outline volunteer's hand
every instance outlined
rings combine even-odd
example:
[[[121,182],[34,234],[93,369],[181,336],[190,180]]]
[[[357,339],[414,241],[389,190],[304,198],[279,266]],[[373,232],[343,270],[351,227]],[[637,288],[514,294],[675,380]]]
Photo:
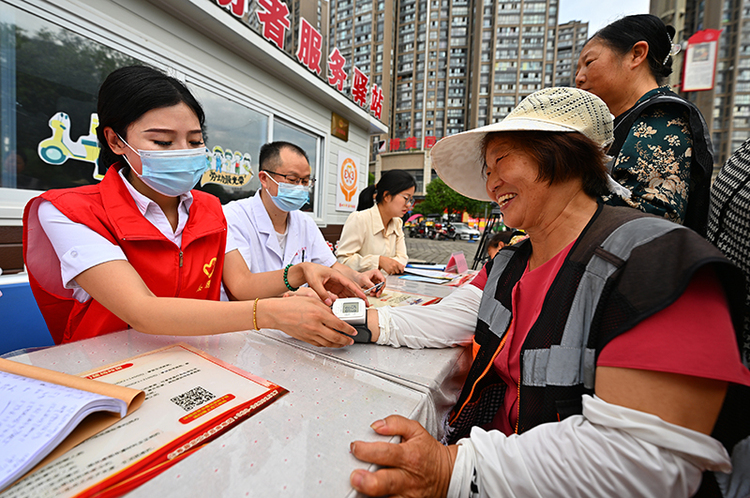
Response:
[[[350,482],[354,489],[369,496],[431,497],[446,497],[457,453],[457,446],[444,446],[432,437],[419,423],[397,415],[393,415],[377,421],[370,426],[380,435],[401,435],[401,443],[377,442],[368,443],[360,441],[351,442],[351,452],[358,459],[384,467],[374,472],[358,469],[351,473]]]
[[[282,293],[282,297],[310,297],[315,299],[320,300],[320,299],[317,293],[308,287],[302,287],[295,291],[288,291],[283,294]],[[329,292],[329,298],[335,300],[337,296]]]
[[[363,289],[368,289],[382,282],[384,284],[373,294],[376,298],[380,296],[385,288],[385,283],[386,279],[382,272],[378,269],[373,269],[358,274],[359,280],[358,282]]]
[[[351,336],[356,335],[357,331],[350,325],[344,322],[334,315],[330,308],[321,302],[317,295],[313,297],[292,296],[288,298],[265,299],[258,302],[257,321],[260,328],[273,328],[281,330],[291,336],[318,347],[341,347],[353,344],[352,338],[338,332],[340,331]],[[294,304],[289,304],[292,299]]]
[[[383,270],[388,274],[400,274],[404,272],[404,265],[400,263],[394,259],[380,255],[379,260],[379,267]]]
[[[328,293],[329,291],[338,297],[356,297],[366,300],[366,297],[357,283],[354,282],[338,271],[322,265],[307,262],[294,265],[290,269],[288,275],[288,280],[296,282],[291,284],[294,287],[299,287],[303,282],[307,282],[309,286],[320,298],[326,305],[331,306],[333,302]]]

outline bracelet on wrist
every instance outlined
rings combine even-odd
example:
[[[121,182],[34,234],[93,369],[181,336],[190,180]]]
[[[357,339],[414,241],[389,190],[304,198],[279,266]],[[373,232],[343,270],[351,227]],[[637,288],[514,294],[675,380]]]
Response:
[[[290,263],[284,269],[283,277],[285,285],[286,285],[287,289],[288,289],[293,292],[298,290],[298,287],[296,288],[290,285],[289,281],[288,280],[288,273],[289,269],[294,265]]]
[[[259,299],[260,298],[256,298],[254,302],[253,309],[253,322],[254,328],[257,332],[258,331],[260,330],[257,324],[256,316],[257,312],[257,307]]]

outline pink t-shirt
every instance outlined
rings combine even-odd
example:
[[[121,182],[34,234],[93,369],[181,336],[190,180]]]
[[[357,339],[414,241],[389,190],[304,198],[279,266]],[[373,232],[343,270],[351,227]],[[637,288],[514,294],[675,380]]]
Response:
[[[723,289],[711,268],[703,268],[694,276],[686,290],[678,300],[660,312],[640,322],[630,330],[609,342],[598,357],[597,366],[640,369],[688,375],[750,385],[750,371],[742,365],[737,342]],[[574,243],[572,243],[536,270],[526,272],[513,288],[513,321],[509,328],[505,346],[493,361],[496,372],[508,385],[505,396],[504,410],[497,414],[490,426],[509,435],[515,432],[518,410],[518,384],[520,377],[520,352],[529,330],[538,318],[546,294]],[[471,283],[482,290],[488,277],[484,268]]]
[[[574,241],[551,259],[532,271],[528,271],[528,265],[524,274],[512,289],[513,319],[508,329],[506,343],[495,359],[494,366],[496,372],[508,386],[505,393],[504,410],[497,413],[491,427],[497,429],[508,435],[514,433],[518,410],[518,385],[520,377],[520,357],[522,346],[529,331],[539,316],[545,296],[575,241]]]

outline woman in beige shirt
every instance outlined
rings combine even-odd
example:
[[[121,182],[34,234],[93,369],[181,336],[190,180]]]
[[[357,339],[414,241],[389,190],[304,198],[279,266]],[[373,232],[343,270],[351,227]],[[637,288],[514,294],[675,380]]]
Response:
[[[408,259],[405,245],[402,216],[414,205],[414,197],[416,182],[408,172],[397,170],[392,170],[384,173],[377,185],[368,187],[360,194],[358,211],[352,213],[344,225],[336,254],[339,263],[346,265],[357,271],[363,271],[378,268],[389,274],[402,273]]]

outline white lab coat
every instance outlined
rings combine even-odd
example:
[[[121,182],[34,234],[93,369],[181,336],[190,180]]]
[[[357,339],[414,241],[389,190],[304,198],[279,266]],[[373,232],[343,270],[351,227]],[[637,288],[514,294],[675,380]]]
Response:
[[[254,197],[231,202],[223,207],[228,226],[228,237],[232,238],[251,272],[257,273],[282,269],[288,264],[296,264],[304,261],[317,263],[330,267],[336,262],[336,258],[324,238],[320,230],[311,217],[300,211],[289,212],[285,249],[283,254],[270,218],[264,206],[258,189]]]

